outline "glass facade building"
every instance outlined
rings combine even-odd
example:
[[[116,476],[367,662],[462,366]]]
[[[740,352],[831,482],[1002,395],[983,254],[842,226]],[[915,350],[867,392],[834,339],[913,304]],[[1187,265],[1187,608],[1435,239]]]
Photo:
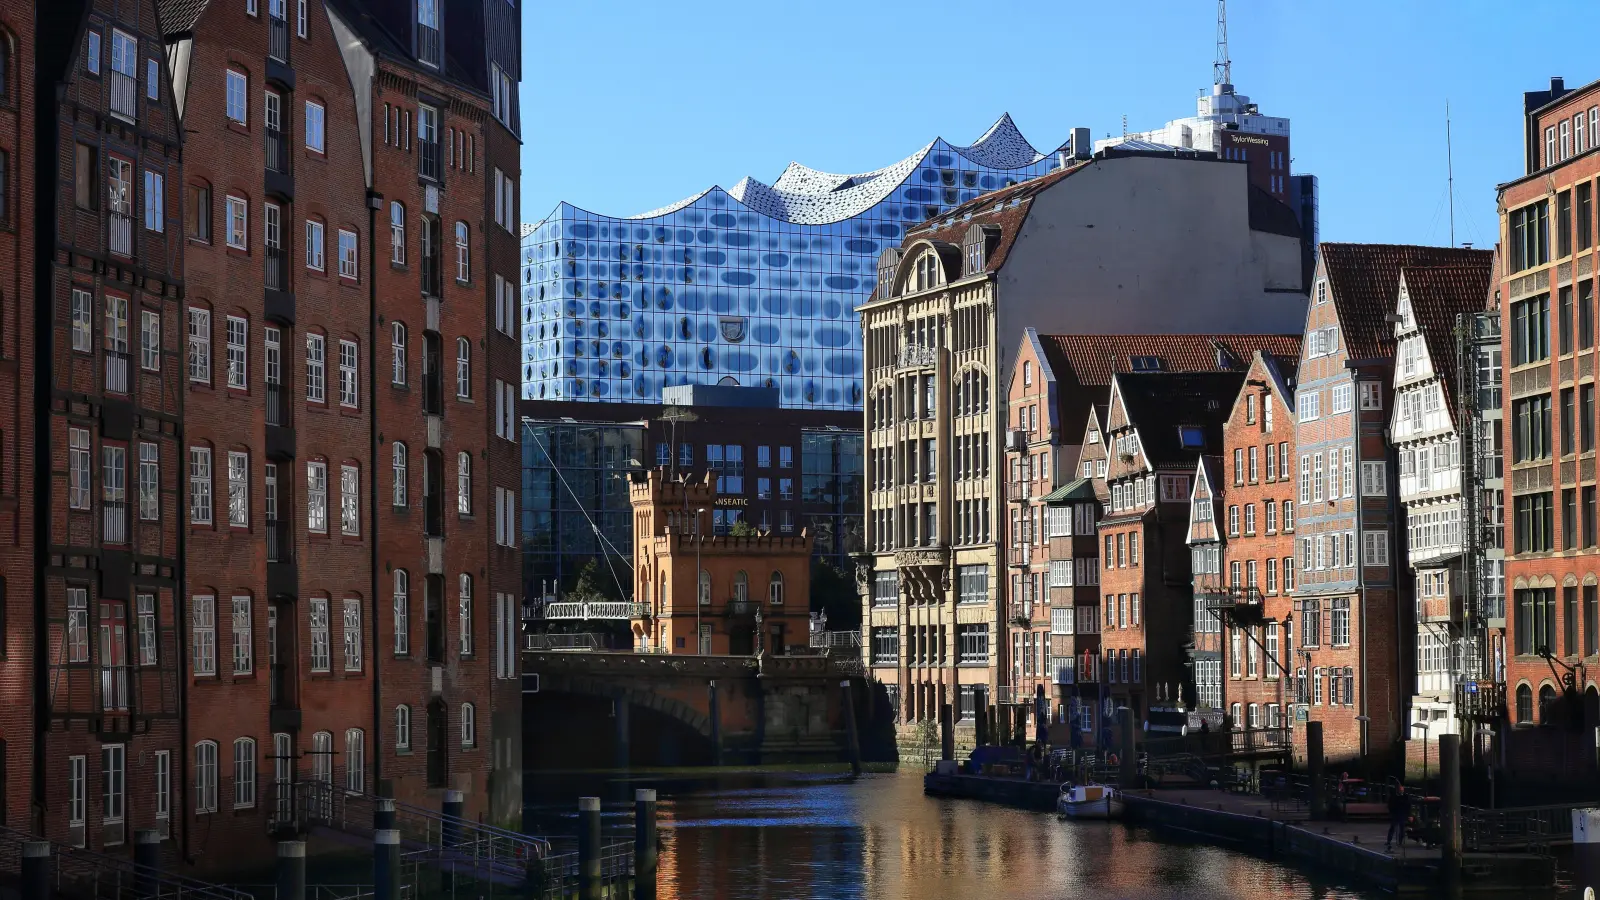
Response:
[[[984,193],[1045,174],[1061,165],[1066,150],[1041,154],[1005,115],[975,143],[959,148],[939,139],[892,166],[858,175],[829,174],[791,163],[771,186],[747,177],[727,191],[717,186],[672,206],[629,218],[604,217],[564,203],[523,237],[522,284],[523,397],[535,400],[659,403],[662,387],[685,384],[732,384],[778,388],[784,408],[854,410],[862,403],[862,348],[856,307],[871,294],[879,251],[900,244],[906,229]]]
[[[546,586],[566,590],[588,559],[604,561],[607,553],[623,581],[617,595],[625,596],[631,587],[632,515],[628,474],[644,467],[646,430],[642,424],[522,422],[523,483],[521,495],[521,535],[527,596],[541,596]]]

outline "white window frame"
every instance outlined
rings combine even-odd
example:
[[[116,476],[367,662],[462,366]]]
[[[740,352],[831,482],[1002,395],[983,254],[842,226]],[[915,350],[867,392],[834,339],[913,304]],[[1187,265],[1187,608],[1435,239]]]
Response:
[[[464,221],[457,221],[454,226],[454,243],[456,250],[456,279],[458,283],[469,283],[471,270],[470,254],[470,229]]]
[[[345,736],[346,791],[355,794],[363,792],[365,787],[365,749],[364,732],[360,729],[347,729]]]
[[[457,474],[458,514],[462,516],[470,516],[472,512],[472,466],[470,453],[463,451],[457,455],[458,470]]]
[[[228,247],[241,250],[248,250],[248,202],[243,198],[228,194],[225,198],[226,242]]]
[[[392,491],[392,506],[399,508],[404,508],[408,506],[408,483],[407,483],[409,464],[407,445],[403,442],[395,441],[391,447]]]
[[[325,223],[312,219],[306,219],[305,224],[305,264],[308,269],[321,272],[325,270]]]
[[[306,336],[306,398],[308,402],[324,403],[326,399],[325,369],[326,365],[326,336],[311,331]]]
[[[190,446],[189,454],[190,524],[207,525],[213,524],[214,518],[212,483],[212,450],[208,447]]]
[[[360,536],[360,469],[353,465],[342,465],[340,473],[341,529],[342,535],[351,537]]]
[[[405,209],[404,205],[398,201],[391,201],[389,208],[391,236],[391,263],[397,265],[406,265],[406,241]]]
[[[216,672],[216,646],[215,595],[203,594],[191,597],[192,666],[194,676],[214,676]]]
[[[147,371],[160,371],[160,350],[161,344],[160,313],[150,310],[141,310],[141,368]]]
[[[309,461],[306,468],[307,478],[306,504],[307,508],[307,528],[309,532],[317,534],[326,534],[328,529],[328,505],[327,463],[322,461]]]
[[[363,668],[363,649],[361,627],[361,611],[359,598],[348,598],[343,599],[343,644],[344,672],[360,672]]]
[[[252,604],[250,595],[236,595],[231,598],[231,628],[233,644],[233,675],[244,675],[253,673],[253,633]]]
[[[71,346],[74,351],[92,354],[93,346],[93,296],[90,291],[79,288],[73,288],[71,310]]]
[[[359,346],[355,341],[339,340],[339,374],[340,406],[346,408],[359,408]]]
[[[196,744],[194,750],[195,767],[194,771],[195,777],[194,789],[196,814],[208,814],[217,812],[217,759],[218,747],[216,741],[204,740]]]
[[[326,154],[326,109],[322,104],[308,99],[304,105],[304,120],[305,142],[306,148],[319,154]]]
[[[229,389],[244,390],[248,388],[248,343],[249,325],[248,320],[241,317],[229,315],[225,320],[226,383]]]
[[[473,582],[470,574],[463,573],[458,576],[458,610],[459,654],[463,657],[471,657],[474,649],[473,620]]]
[[[357,233],[342,229],[338,232],[339,248],[339,273],[342,278],[354,280],[359,280],[359,243]]]
[[[190,306],[187,311],[188,378],[190,382],[209,384],[211,380],[211,338],[210,309]]]
[[[227,118],[242,125],[248,125],[248,77],[242,72],[230,68],[226,71],[225,96],[225,113]]]
[[[146,230],[157,233],[163,233],[165,221],[164,214],[164,175],[145,169],[143,181],[143,203],[144,225]]]
[[[237,451],[227,451],[228,509],[228,523],[231,527],[242,528],[249,528],[249,456],[247,452]]]
[[[324,597],[312,597],[308,604],[308,619],[310,639],[310,671],[324,673],[331,671],[331,658],[329,614],[329,599]]]
[[[1362,534],[1362,556],[1363,566],[1374,567],[1381,567],[1389,565],[1388,535],[1385,530],[1364,530]]]
[[[402,704],[395,707],[395,751],[410,751],[412,734],[411,711],[408,705]]]
[[[79,427],[69,427],[69,508],[86,510],[91,508],[92,500],[91,489],[92,469],[90,433],[88,429]]]
[[[255,752],[256,744],[253,738],[241,737],[233,741],[233,784],[234,790],[233,809],[253,808],[256,802],[257,769]]]
[[[407,364],[407,332],[405,324],[395,320],[391,325],[391,349],[392,353],[391,368],[391,384],[399,386],[406,386],[408,377]]]
[[[396,569],[392,577],[394,646],[393,651],[396,656],[406,656],[410,654],[409,637],[409,572],[404,569]]]
[[[472,749],[476,747],[476,727],[475,706],[471,703],[462,703],[461,708],[461,749]]]
[[[471,343],[466,337],[459,337],[457,341],[456,380],[456,395],[458,399],[471,399]]]

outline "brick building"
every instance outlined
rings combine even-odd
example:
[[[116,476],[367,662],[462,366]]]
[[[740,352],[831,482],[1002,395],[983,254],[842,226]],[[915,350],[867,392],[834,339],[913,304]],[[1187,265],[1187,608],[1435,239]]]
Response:
[[[0,0],[0,613],[7,624],[6,655],[10,660],[27,660],[34,647],[35,536],[34,485],[30,463],[36,422],[34,313],[36,184],[33,104],[36,42],[34,3],[30,0]],[[0,823],[15,827],[33,823],[34,668],[16,665],[0,684],[0,761],[4,774],[0,789]]]
[[[811,537],[803,528],[798,535],[713,533],[711,518],[718,496],[713,475],[675,480],[662,469],[653,469],[631,479],[630,496],[634,517],[633,595],[637,609],[632,625],[639,650],[708,655],[784,654],[790,647],[809,646]]]
[[[1291,670],[1284,633],[1292,615],[1291,593],[1295,587],[1294,374],[1298,354],[1279,356],[1258,353],[1251,361],[1238,394],[1233,398],[1224,424],[1222,454],[1198,467],[1190,530],[1195,597],[1192,613],[1195,668],[1195,709],[1223,714],[1232,729],[1272,731],[1286,727],[1290,697],[1285,675]]]
[[[1323,721],[1326,754],[1336,764],[1351,760],[1383,765],[1406,737],[1407,715],[1403,707],[1414,665],[1411,643],[1401,638],[1412,633],[1411,578],[1404,572],[1396,528],[1400,518],[1395,482],[1389,477],[1394,455],[1387,441],[1395,341],[1390,321],[1402,268],[1475,263],[1487,252],[1451,248],[1323,243],[1321,247],[1298,372],[1296,445],[1298,559],[1293,624],[1285,629],[1297,687],[1295,721]]]
[[[1187,546],[1193,478],[1197,457],[1220,453],[1228,405],[1238,393],[1245,372],[1239,371],[1180,373],[1119,373],[1113,378],[1103,440],[1109,454],[1106,480],[1112,496],[1098,527],[1101,568],[1099,589],[1103,599],[1101,639],[1105,689],[1102,716],[1123,705],[1150,728],[1181,728],[1172,714],[1181,706],[1190,675],[1184,648],[1189,641],[1192,622],[1193,592],[1190,553]]]
[[[1009,535],[1007,557],[1011,602],[1005,621],[1013,654],[1010,674],[1017,693],[1001,692],[1001,699],[1031,697],[1036,684],[1056,685],[1047,691],[1057,698],[1099,699],[1096,677],[1101,615],[1096,527],[1110,494],[1106,480],[1108,459],[1102,435],[1112,380],[1116,374],[1241,371],[1257,351],[1290,356],[1298,349],[1298,336],[1268,334],[1040,335],[1031,328],[1024,330],[1008,387],[1008,408],[1016,410],[1006,432],[1005,461]],[[1090,731],[1090,703],[1078,715]],[[1058,612],[1066,599],[1074,606],[1069,613]],[[1082,516],[1072,507],[1088,505]]]
[[[168,838],[162,852],[174,861],[190,839],[179,814],[189,759],[181,710],[184,537],[181,427],[183,410],[181,332],[185,248],[181,223],[182,135],[167,72],[155,0],[133,3],[94,1],[38,4],[36,123],[36,198],[32,230],[42,243],[35,273],[37,427],[31,447],[36,539],[34,597],[38,632],[31,651],[40,707],[33,752],[35,828],[51,841],[100,849],[131,844],[135,830],[153,828]]]
[[[1600,721],[1600,698],[1591,671],[1600,653],[1600,592],[1594,452],[1595,288],[1595,176],[1600,173],[1600,81],[1569,91],[1560,79],[1552,79],[1550,90],[1525,93],[1526,172],[1499,187],[1503,265],[1496,271],[1508,392],[1503,439],[1508,450],[1509,527],[1505,575],[1509,591],[1506,679],[1509,720],[1503,762],[1570,773],[1573,766],[1591,767],[1595,759],[1594,728]]]

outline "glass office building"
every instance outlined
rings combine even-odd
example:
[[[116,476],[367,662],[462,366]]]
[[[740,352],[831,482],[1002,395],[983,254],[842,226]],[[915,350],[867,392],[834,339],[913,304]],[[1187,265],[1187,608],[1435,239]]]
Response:
[[[598,215],[565,203],[525,235],[523,249],[523,396],[529,400],[659,403],[662,387],[688,383],[778,387],[785,408],[853,410],[862,404],[862,347],[856,307],[871,294],[879,252],[899,244],[906,229],[984,193],[1045,174],[1062,164],[1067,149],[1041,154],[1005,115],[974,144],[960,148],[938,139],[893,166],[857,175],[829,174],[791,163],[771,186],[747,177],[728,190],[716,187],[669,207],[625,219]]]
[[[642,424],[522,422],[522,482],[521,535],[527,596],[543,596],[545,589],[567,588],[588,560],[609,560],[622,579],[621,585],[607,584],[621,597],[631,593],[632,512],[628,475],[644,467],[646,430]]]

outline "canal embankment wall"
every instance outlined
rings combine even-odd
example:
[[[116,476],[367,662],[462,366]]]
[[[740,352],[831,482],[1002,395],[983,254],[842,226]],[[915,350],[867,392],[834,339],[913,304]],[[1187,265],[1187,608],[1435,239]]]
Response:
[[[1221,803],[1205,804],[1206,790],[1178,792],[1141,791],[1124,793],[1125,822],[1258,855],[1287,860],[1376,888],[1411,895],[1430,895],[1440,890],[1444,879],[1437,854],[1412,857],[1396,856],[1380,851],[1377,846],[1351,843],[1329,834],[1321,824],[1227,811]],[[928,795],[978,800],[1042,812],[1055,810],[1058,785],[1002,778],[927,773],[923,786]],[[1461,882],[1468,891],[1510,890],[1553,885],[1556,877],[1553,858],[1519,853],[1465,854]]]

